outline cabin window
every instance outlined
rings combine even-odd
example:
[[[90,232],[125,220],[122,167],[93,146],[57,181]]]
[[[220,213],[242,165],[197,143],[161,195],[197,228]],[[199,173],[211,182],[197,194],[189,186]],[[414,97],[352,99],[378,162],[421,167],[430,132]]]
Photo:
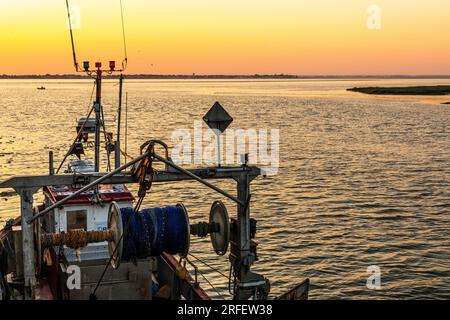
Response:
[[[86,231],[87,229],[87,210],[75,210],[73,211],[68,211],[66,212],[67,218],[67,231],[73,230],[76,229],[82,229]]]

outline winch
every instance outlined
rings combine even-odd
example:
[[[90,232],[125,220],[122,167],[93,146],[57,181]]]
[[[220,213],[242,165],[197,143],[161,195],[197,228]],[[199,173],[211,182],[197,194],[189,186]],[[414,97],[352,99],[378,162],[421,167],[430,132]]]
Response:
[[[217,255],[223,255],[227,252],[230,240],[230,222],[225,205],[221,201],[217,201],[212,204],[208,222],[201,222],[190,225],[187,210],[183,204],[178,204],[174,206],[159,207],[144,209],[137,212],[131,207],[120,208],[115,201],[110,204],[108,212],[108,223],[107,230],[99,231],[72,230],[62,233],[50,233],[39,235],[40,243],[42,248],[65,245],[73,249],[81,249],[89,244],[107,241],[112,266],[116,269],[120,266],[119,262],[158,256],[164,253],[177,254],[181,257],[185,257],[189,254],[190,240],[190,235],[201,237],[211,236],[212,245]],[[40,255],[41,248],[37,254]]]

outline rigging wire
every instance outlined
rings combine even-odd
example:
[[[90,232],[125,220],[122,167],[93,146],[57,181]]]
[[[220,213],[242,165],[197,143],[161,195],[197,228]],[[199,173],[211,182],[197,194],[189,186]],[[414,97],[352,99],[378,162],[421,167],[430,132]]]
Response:
[[[118,244],[113,251],[101,275],[98,280],[94,289],[90,295],[90,300],[96,300],[96,293],[108,269],[111,264],[112,260],[120,246],[120,244],[123,240],[124,234],[128,232],[128,229],[131,223],[131,219],[132,215],[131,214],[128,218],[127,222],[123,231],[123,232],[118,241]]]
[[[125,163],[127,162],[127,156],[128,158],[127,152],[128,134],[128,92],[126,92],[125,109],[125,133],[124,131],[125,137],[125,145],[124,149]]]
[[[208,267],[212,270],[215,271],[221,275],[228,280],[230,279],[229,276],[228,276],[216,268],[210,265],[201,259],[197,257],[191,253],[188,254],[198,261]]]
[[[123,13],[123,9],[122,0],[120,0],[121,21],[122,23],[122,31],[124,50],[124,54],[125,56],[123,61],[122,62],[122,69],[125,70],[127,66],[128,59],[127,58],[127,50],[126,41],[125,30]]]
[[[88,113],[89,111],[93,102],[93,96],[95,91],[96,85],[96,81],[92,81],[94,82],[94,85],[93,85],[89,101],[88,107],[87,111],[88,109]]]
[[[234,295],[234,293],[233,291],[232,293],[231,286],[231,277],[233,273],[234,275],[233,270],[233,266],[234,265],[230,264],[229,275],[228,288],[228,292],[232,295]],[[234,287],[233,290],[234,291]]]
[[[79,65],[77,59],[77,58],[73,33],[72,18],[71,20],[70,9],[69,0],[66,0],[66,5],[68,18],[70,38],[71,42],[73,62],[75,67],[76,72],[84,71],[79,69]],[[128,62],[127,53],[126,36],[124,18],[123,11],[123,7],[122,0],[118,0],[120,1],[121,27],[122,27],[122,34],[124,50],[124,58],[122,62],[122,71],[125,71]]]
[[[109,140],[107,135],[105,121],[104,113],[102,104],[101,106],[100,104],[101,114],[101,124],[103,128],[105,143],[108,143]],[[107,170],[108,172],[111,171],[111,166],[110,153],[108,149],[107,152]]]
[[[72,51],[73,60],[75,68],[78,73],[79,69],[79,68],[77,60],[74,42],[73,32],[71,16],[70,13],[69,0],[66,0],[66,5],[67,9],[68,17],[69,28],[71,41]]]
[[[209,285],[210,286],[212,287],[221,298],[223,300],[225,300],[225,298],[219,291],[206,277],[202,272],[198,271],[198,272],[204,279]]]
[[[77,58],[74,39],[73,32],[72,20],[71,18],[69,0],[66,0],[66,4],[70,36],[72,52],[73,61],[75,68],[76,72],[80,72],[79,66]],[[122,70],[123,72],[126,68],[128,60],[127,55],[127,51],[126,38],[124,18],[123,9],[123,5],[122,0],[119,0],[120,4],[120,11],[122,32],[124,52],[124,58],[122,62]],[[101,118],[104,135],[105,142],[108,143],[105,120],[104,113],[101,105]],[[110,171],[111,169],[111,164],[110,153],[111,152],[107,151],[107,170]],[[63,160],[58,168],[57,172],[58,174],[63,164],[67,158],[69,154],[70,150],[65,155]],[[81,129],[77,136],[72,145],[72,147],[79,138]],[[91,109],[87,118],[85,122],[82,127],[83,128],[93,109]],[[92,71],[87,71],[88,76],[92,76]],[[91,98],[92,99],[93,92],[92,91]],[[107,73],[109,74],[113,72],[112,71]]]
[[[58,174],[62,166],[69,155],[70,152],[73,146],[76,142],[81,136],[83,130],[88,120],[94,109],[94,106],[92,105],[85,120],[80,128],[76,137],[71,145],[71,146],[65,155],[58,168],[56,172],[56,174]],[[91,96],[89,101],[89,105],[91,105],[93,101],[93,94],[95,90],[96,84],[95,80],[94,82],[93,89],[92,88]]]
[[[201,263],[208,267],[212,270],[215,271],[221,275],[228,280],[229,284],[231,280],[231,276],[232,275],[228,276],[216,268],[215,268],[196,256],[191,253],[189,253],[189,255]],[[205,276],[199,271],[199,272],[202,276],[215,291],[223,298],[224,298],[224,296],[218,292],[218,290],[213,286],[211,282],[207,280]],[[232,294],[231,291],[232,290],[229,290],[230,294]]]
[[[118,244],[113,251],[101,275],[98,280],[94,289],[90,295],[90,300],[96,300],[96,293],[108,269],[111,264],[112,260],[116,253],[120,245],[123,240],[124,235],[127,233],[131,223],[131,219],[132,215],[130,215],[127,220],[125,227],[118,241]],[[134,214],[138,214],[145,196],[147,192],[139,192],[139,197],[133,211],[134,211]],[[141,169],[144,175],[151,169],[152,161],[147,161],[145,167]],[[151,178],[148,185],[146,185],[145,191],[149,191],[151,189],[153,178]],[[151,155],[148,156],[150,160],[153,155],[153,150]],[[143,187],[142,181],[140,188]]]
[[[236,288],[236,282],[237,276],[233,266],[233,264],[230,264],[229,276],[228,289],[229,293],[234,296],[234,295]],[[231,289],[232,279],[231,281],[232,274],[233,276],[233,289]]]
[[[117,245],[110,256],[110,257],[101,275],[98,280],[94,289],[90,295],[90,300],[96,300],[96,293],[111,263],[120,245],[123,241],[123,236],[127,233],[130,226],[131,225],[132,215],[130,215],[127,220],[125,227],[118,241]],[[138,203],[135,207],[134,210],[134,214],[138,213],[143,200],[144,199],[140,198],[138,199]]]

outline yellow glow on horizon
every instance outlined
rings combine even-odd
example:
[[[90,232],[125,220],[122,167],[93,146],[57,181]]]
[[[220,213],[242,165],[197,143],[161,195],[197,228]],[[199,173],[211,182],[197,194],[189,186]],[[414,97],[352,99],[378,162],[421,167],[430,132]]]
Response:
[[[409,1],[397,0],[315,0],[243,0],[123,0],[129,63],[128,73],[179,74],[269,74],[278,73],[301,74],[450,74],[450,20],[447,16],[450,11],[450,0]],[[65,0],[0,0],[0,74],[61,73],[73,73]],[[72,6],[80,5],[80,29],[74,31],[79,63],[86,59],[107,61],[111,59],[121,61],[123,54],[119,0],[70,0]],[[374,2],[381,8],[381,30],[368,30],[367,25],[367,8]]]

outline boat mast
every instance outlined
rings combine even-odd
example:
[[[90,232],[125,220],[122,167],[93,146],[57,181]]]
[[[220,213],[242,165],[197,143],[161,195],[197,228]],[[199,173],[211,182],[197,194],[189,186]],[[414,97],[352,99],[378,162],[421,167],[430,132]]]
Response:
[[[120,152],[121,148],[120,144],[121,124],[122,103],[123,81],[123,74],[120,74],[119,79],[119,95],[118,112],[117,133],[117,135],[115,147],[115,169],[116,169],[121,166],[120,165]]]
[[[94,66],[98,69],[95,72],[96,76],[95,79],[96,89],[94,106],[95,112],[95,172],[100,172],[100,129],[102,125],[102,72],[101,68],[102,66],[101,62],[96,62]]]
[[[128,60],[127,56],[125,32],[124,22],[122,1],[120,0],[120,8],[122,27],[122,33],[124,48],[124,58],[122,62],[122,68],[117,70],[115,61],[109,61],[109,69],[102,70],[102,62],[96,62],[94,71],[90,69],[89,61],[84,61],[82,69],[79,67],[75,50],[75,45],[72,28],[69,0],[66,0],[66,4],[68,16],[72,53],[75,68],[76,72],[85,72],[90,76],[94,75],[96,80],[96,99],[94,103],[94,108],[96,120],[94,149],[95,157],[95,162],[94,166],[95,172],[100,172],[100,142],[101,126],[105,132],[105,130],[101,100],[102,96],[101,92],[102,88],[102,76],[105,71],[109,75],[115,72],[120,72],[120,85],[119,108],[119,115],[117,133],[117,139],[115,147],[115,166],[116,168],[120,166],[120,121],[122,97],[122,88],[123,76],[122,74],[126,68]],[[108,168],[109,166],[109,152],[108,154]],[[107,133],[104,132],[106,138]]]
[[[102,109],[101,102],[101,92],[102,76],[101,63],[96,61],[95,66],[97,68],[96,73],[96,99],[94,103],[95,113],[96,118],[95,135],[95,172],[100,172],[100,129],[102,125],[102,117],[101,119],[102,112],[101,107]]]

